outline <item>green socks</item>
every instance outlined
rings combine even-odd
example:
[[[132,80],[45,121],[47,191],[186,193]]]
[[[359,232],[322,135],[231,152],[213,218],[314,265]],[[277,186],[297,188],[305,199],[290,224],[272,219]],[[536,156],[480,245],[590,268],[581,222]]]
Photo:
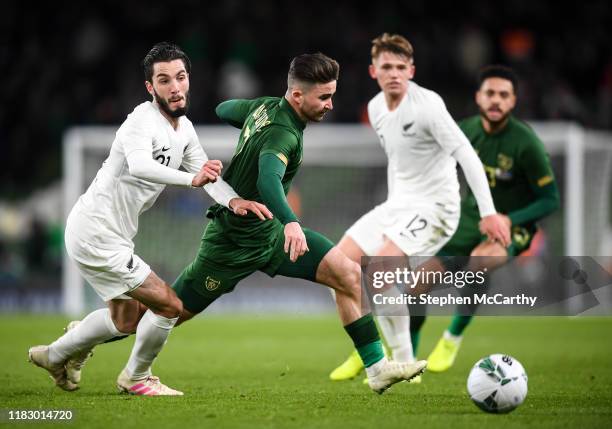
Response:
[[[367,314],[344,327],[347,333],[351,338],[366,368],[376,363],[385,357],[379,334],[371,314]]]
[[[453,318],[448,330],[452,335],[457,336],[462,336],[463,332],[472,320],[473,316],[465,316],[455,315]]]

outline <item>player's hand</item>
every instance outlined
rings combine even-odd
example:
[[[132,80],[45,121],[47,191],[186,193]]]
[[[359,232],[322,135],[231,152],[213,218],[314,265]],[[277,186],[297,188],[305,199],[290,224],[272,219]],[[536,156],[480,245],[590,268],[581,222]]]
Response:
[[[223,167],[221,160],[208,160],[202,167],[201,169],[192,180],[192,187],[201,187],[209,183],[214,183],[217,179],[220,174]]]
[[[249,212],[251,212],[258,216],[261,220],[272,219],[273,215],[264,204],[259,203],[254,201],[246,200],[239,198],[232,198],[229,203],[229,208],[236,214],[241,216],[245,216]]]
[[[299,223],[297,222],[291,222],[286,224],[284,230],[285,240],[284,249],[285,253],[289,253],[290,260],[294,262],[301,256],[305,254],[309,250],[307,245],[306,238]]]
[[[492,241],[497,241],[504,247],[508,247],[511,242],[510,232],[511,222],[507,216],[500,214],[494,214],[482,218],[479,224],[480,232],[488,237]]]

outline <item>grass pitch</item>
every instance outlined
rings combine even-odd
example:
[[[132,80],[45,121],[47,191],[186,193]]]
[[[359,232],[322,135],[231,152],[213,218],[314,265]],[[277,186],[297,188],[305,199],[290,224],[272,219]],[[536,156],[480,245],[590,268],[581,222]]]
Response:
[[[27,348],[32,345],[49,343],[60,334],[67,321],[60,317],[26,315],[0,317],[0,378],[0,425],[31,425],[27,423],[7,422],[7,410],[26,409],[71,409],[75,417],[68,427],[109,428],[161,427],[166,428],[385,428],[564,427],[612,427],[612,318],[477,318],[468,329],[456,365],[444,374],[425,373],[421,385],[401,383],[380,397],[373,393],[357,379],[347,382],[329,382],[327,373],[345,358],[351,347],[336,317],[222,316],[200,317],[175,330],[154,366],[154,373],[170,386],[186,392],[183,398],[143,398],[117,394],[114,382],[130,354],[133,338],[97,347],[94,356],[84,369],[81,389],[73,393],[64,392],[53,386],[45,372],[27,362]],[[470,368],[479,358],[492,353],[507,353],[518,359],[525,367],[529,378],[529,393],[525,403],[509,415],[491,415],[484,413],[471,403],[466,392],[466,379]],[[430,318],[424,326],[419,356],[426,357],[448,322],[449,318]],[[60,427],[61,423],[35,422],[35,426]]]

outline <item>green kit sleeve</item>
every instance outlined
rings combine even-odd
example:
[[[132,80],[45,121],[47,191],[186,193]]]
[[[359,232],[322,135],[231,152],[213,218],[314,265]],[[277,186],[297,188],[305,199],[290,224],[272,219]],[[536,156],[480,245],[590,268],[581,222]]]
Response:
[[[237,128],[241,129],[250,111],[257,102],[257,100],[233,99],[235,100],[228,100],[221,103],[216,107],[215,112],[220,119],[229,124]]]
[[[508,214],[514,226],[536,221],[550,214],[559,208],[560,204],[560,198],[556,182],[550,164],[548,155],[545,150],[542,143],[538,139],[528,143],[522,152],[520,160],[523,172],[527,177],[531,189],[534,195],[534,201],[522,208]]]
[[[286,166],[279,156],[270,153],[260,154],[259,161],[259,173],[257,183],[257,188],[264,203],[277,219],[283,224],[299,221],[297,217],[293,212],[288,204],[282,184],[282,179],[285,172]]]

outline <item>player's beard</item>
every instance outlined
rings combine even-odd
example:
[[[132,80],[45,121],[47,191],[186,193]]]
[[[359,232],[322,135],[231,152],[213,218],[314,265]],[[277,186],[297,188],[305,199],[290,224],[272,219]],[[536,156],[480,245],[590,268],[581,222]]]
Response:
[[[329,110],[325,109],[324,110],[307,112],[303,110],[302,113],[307,119],[308,121],[313,122],[321,122],[323,119],[325,115]]]
[[[168,102],[164,99],[154,90],[154,97],[157,103],[164,112],[168,115],[173,118],[178,118],[182,116],[186,115],[189,105],[189,92],[185,93],[184,97],[185,99],[185,103],[184,107],[181,107],[174,110],[171,109]]]
[[[498,119],[493,120],[488,116],[488,112],[485,110],[481,108],[479,108],[480,112],[480,116],[492,125],[494,126],[494,127],[504,123],[510,115],[511,111],[506,112]]]

